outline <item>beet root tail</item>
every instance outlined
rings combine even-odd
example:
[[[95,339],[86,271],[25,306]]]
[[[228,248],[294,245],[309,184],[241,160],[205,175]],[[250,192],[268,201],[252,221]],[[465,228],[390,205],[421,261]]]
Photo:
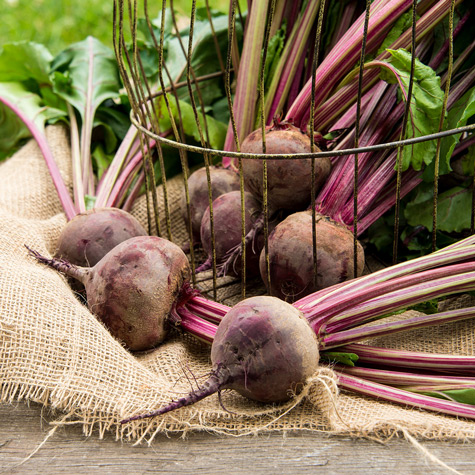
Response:
[[[242,243],[230,249],[224,262],[220,265],[219,272],[219,277],[226,276],[231,268],[236,274],[237,272],[236,267],[239,260],[242,256]],[[265,219],[264,213],[261,213],[248,233],[246,234],[244,243],[245,247],[255,254],[256,253],[255,244],[257,237],[262,231],[264,229]],[[249,246],[252,242],[252,247]]]
[[[164,406],[157,410],[150,412],[130,417],[120,421],[121,425],[133,421],[157,416],[195,403],[219,391],[224,386],[223,378],[219,372],[213,372],[209,378],[198,390],[190,392],[187,396],[183,397]]]
[[[87,275],[87,271],[85,268],[77,266],[63,259],[55,258],[48,258],[42,255],[38,252],[32,249],[25,245],[26,248],[31,256],[35,258],[39,262],[60,272],[64,274],[74,278],[83,283],[84,283]]]
[[[212,268],[212,260],[213,259],[209,258],[199,266],[197,267],[195,271],[196,273],[200,273],[210,269]]]

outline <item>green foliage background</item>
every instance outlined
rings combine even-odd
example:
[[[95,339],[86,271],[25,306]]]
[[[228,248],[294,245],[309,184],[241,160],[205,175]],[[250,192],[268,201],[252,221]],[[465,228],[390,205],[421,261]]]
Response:
[[[95,37],[112,48],[112,22],[113,0],[3,0],[0,26],[0,45],[7,43],[25,40],[45,44],[54,55],[72,43],[80,41],[90,35]],[[188,17],[192,6],[191,0],[173,0],[174,9]],[[210,7],[224,11],[228,10],[229,0],[209,0]],[[150,15],[155,17],[161,8],[161,1],[149,2]],[[205,0],[197,0],[198,7],[207,5]],[[139,0],[137,5],[142,6],[144,1]],[[239,2],[245,8],[246,0]],[[168,0],[167,5],[171,5]]]

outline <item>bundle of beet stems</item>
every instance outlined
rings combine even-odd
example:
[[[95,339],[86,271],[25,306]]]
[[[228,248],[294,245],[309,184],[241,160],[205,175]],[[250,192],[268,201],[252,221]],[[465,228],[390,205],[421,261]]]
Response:
[[[298,301],[292,306],[272,297],[252,297],[231,308],[196,295],[172,309],[172,318],[183,330],[212,345],[211,358],[214,363],[210,378],[189,395],[153,412],[131,417],[123,422],[159,415],[197,401],[213,393],[226,389],[234,389],[250,398],[266,401],[262,394],[269,394],[260,385],[273,387],[275,378],[286,380],[290,365],[299,365],[302,361],[319,355],[312,351],[312,342],[306,339],[307,348],[298,345],[306,340],[293,334],[289,346],[285,327],[274,320],[271,330],[267,328],[267,311],[275,306],[294,324],[299,323],[294,313],[299,313],[309,324],[315,336],[322,361],[335,353],[352,355],[358,366],[333,365],[340,388],[401,404],[462,417],[475,419],[475,405],[457,401],[457,395],[475,389],[475,357],[412,352],[376,347],[358,342],[373,337],[458,321],[475,317],[475,306],[397,320],[383,321],[397,312],[427,300],[475,290],[475,240],[473,236],[433,253],[314,293]],[[236,358],[230,359],[222,356],[227,352]],[[271,400],[277,402],[286,399],[281,396]],[[262,313],[254,319],[257,307]],[[278,343],[278,355],[274,343],[276,338]],[[294,361],[294,352],[301,356]],[[275,375],[276,367],[282,372]],[[257,366],[261,372],[256,376]]]

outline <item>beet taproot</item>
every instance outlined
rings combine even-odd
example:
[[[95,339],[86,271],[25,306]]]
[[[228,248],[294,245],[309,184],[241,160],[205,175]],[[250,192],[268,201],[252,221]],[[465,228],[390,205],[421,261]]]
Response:
[[[242,265],[240,253],[234,262],[227,261],[228,254],[236,248],[241,248],[242,234],[242,204],[240,191],[233,191],[220,196],[213,201],[213,215],[215,246],[216,261],[223,275],[239,275]],[[202,218],[201,229],[201,242],[204,250],[208,257],[204,263],[196,269],[198,273],[212,267],[212,244],[210,207],[208,207]],[[259,275],[259,257],[264,241],[257,236],[251,236],[246,243],[246,268],[250,275]],[[244,192],[245,228],[246,236],[253,228],[255,223],[261,214],[260,202],[249,192]]]

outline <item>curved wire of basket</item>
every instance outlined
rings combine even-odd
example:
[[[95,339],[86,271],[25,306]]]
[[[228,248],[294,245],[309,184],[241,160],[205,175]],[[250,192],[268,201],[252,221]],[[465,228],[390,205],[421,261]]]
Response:
[[[156,141],[174,148],[197,153],[213,155],[219,157],[225,157],[247,159],[274,160],[302,159],[341,156],[392,149],[439,139],[458,134],[470,132],[475,130],[475,124],[468,125],[435,133],[412,138],[383,143],[375,145],[324,151],[303,153],[284,154],[254,153],[238,152],[202,147],[198,145],[192,145],[163,137],[148,128],[139,122],[132,110],[129,118],[134,126],[144,134]]]

